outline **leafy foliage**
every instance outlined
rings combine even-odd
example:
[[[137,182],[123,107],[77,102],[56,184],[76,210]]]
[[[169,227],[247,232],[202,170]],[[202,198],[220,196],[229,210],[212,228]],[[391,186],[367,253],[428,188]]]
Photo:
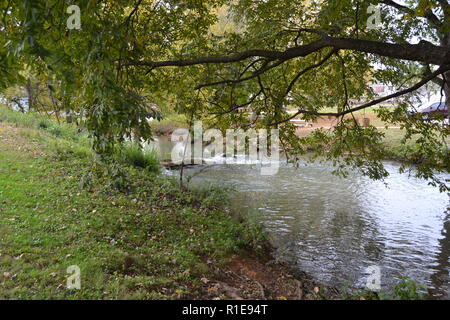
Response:
[[[160,171],[160,167],[157,152],[153,149],[144,149],[136,143],[127,143],[124,147],[120,148],[120,155],[119,157],[123,162],[133,166],[140,167],[154,173],[158,173]]]
[[[446,45],[450,38],[449,7],[442,0],[409,0],[404,6],[392,1],[329,0],[258,1],[252,0],[227,1],[223,0],[194,1],[188,0],[109,0],[105,1],[83,0],[77,2],[81,10],[81,30],[67,30],[67,2],[55,0],[2,0],[0,4],[2,26],[0,30],[0,72],[2,88],[25,83],[25,74],[40,75],[51,87],[63,109],[71,111],[88,130],[93,138],[93,146],[103,161],[110,160],[115,146],[137,135],[145,140],[150,139],[152,132],[148,119],[160,119],[160,109],[169,104],[176,112],[186,114],[190,118],[203,119],[210,125],[224,130],[231,127],[256,128],[279,127],[283,144],[294,159],[312,150],[337,164],[338,172],[346,173],[344,168],[349,165],[376,179],[387,176],[381,162],[384,152],[380,144],[382,134],[375,127],[361,128],[352,118],[338,117],[339,124],[332,133],[316,132],[306,140],[295,135],[295,128],[285,121],[291,117],[288,110],[302,110],[301,117],[309,121],[315,121],[324,110],[331,108],[335,113],[349,112],[355,101],[363,101],[375,97],[368,82],[382,82],[402,89],[436,67],[422,63],[404,60],[360,50],[338,50],[326,46],[310,54],[293,59],[271,61],[257,55],[231,63],[187,63],[181,68],[157,68],[141,63],[147,61],[186,61],[200,57],[228,56],[251,49],[262,49],[273,52],[286,52],[290,48],[314,43],[324,35],[336,38],[402,44],[419,39],[425,47],[429,43]],[[416,142],[416,149],[404,154],[409,159],[431,157],[418,167],[418,175],[436,181],[435,170],[441,171],[448,166],[448,146],[444,142],[449,133],[430,122],[420,123],[405,116],[405,105],[411,102],[411,96],[404,95],[390,115],[380,110],[386,120],[404,124],[406,141],[416,132],[424,137]],[[370,16],[368,9],[372,4],[380,7],[382,25],[378,28],[369,28],[367,22]],[[235,111],[245,107],[250,108],[257,121]]]

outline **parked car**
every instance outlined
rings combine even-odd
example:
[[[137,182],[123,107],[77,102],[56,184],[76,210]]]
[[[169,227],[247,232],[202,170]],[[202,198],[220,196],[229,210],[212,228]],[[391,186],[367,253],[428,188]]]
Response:
[[[443,114],[444,117],[448,117],[448,109],[445,103],[443,102],[437,102],[439,103],[434,103],[431,105],[419,111],[421,113],[429,113],[427,114],[439,113]]]
[[[441,114],[443,118],[448,120],[449,111],[447,106],[446,106],[445,102],[436,102],[438,103],[433,103],[427,107],[419,109],[420,110],[407,112],[411,115],[418,113],[419,114],[423,114],[423,118],[426,119],[431,116],[432,118],[439,114]]]

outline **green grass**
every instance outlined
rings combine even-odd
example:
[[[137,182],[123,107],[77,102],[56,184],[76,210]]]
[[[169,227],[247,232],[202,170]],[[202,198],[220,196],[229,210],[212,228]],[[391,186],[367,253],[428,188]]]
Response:
[[[232,218],[222,208],[223,194],[180,189],[176,182],[139,168],[124,166],[130,186],[126,193],[108,187],[107,178],[92,177],[88,188],[80,189],[80,182],[90,176],[90,152],[83,137],[72,137],[73,131],[48,131],[54,124],[41,126],[40,121],[29,115],[6,115],[2,111],[0,127],[0,299],[172,299],[201,297],[202,277],[212,277],[211,265],[220,266],[233,254],[255,245],[256,228]],[[66,286],[68,266],[77,265],[81,270],[81,290],[69,290]]]
[[[156,149],[144,149],[136,143],[125,143],[122,147],[118,156],[118,160],[122,162],[131,166],[139,167],[147,170],[151,172],[158,173],[160,172],[160,167],[158,155]]]
[[[380,129],[380,131],[384,133],[384,143],[387,149],[390,154],[388,159],[395,159],[393,160],[403,161],[408,152],[417,148],[416,140],[420,138],[419,134],[414,135],[405,143],[402,141],[405,135],[406,131],[402,129],[394,128],[396,129]],[[447,137],[446,142],[448,147],[450,145],[450,137]]]
[[[62,157],[73,156],[83,158],[93,159],[94,155],[87,133],[70,124],[64,123],[59,124],[52,120],[34,113],[22,113],[13,111],[5,107],[0,106],[0,122],[10,123],[22,128],[21,135],[43,144]],[[134,143],[128,142],[118,148],[114,159],[125,165],[139,167],[158,174],[160,171],[159,159],[155,150],[148,149],[144,150],[138,145]]]
[[[22,113],[13,111],[6,107],[0,105],[0,122],[6,122],[15,124],[25,128],[32,129],[41,129],[56,137],[63,138],[67,140],[78,142],[83,142],[79,140],[86,139],[86,134],[80,134],[75,126],[69,124],[63,123],[59,124],[45,117],[35,113]]]
[[[363,114],[370,115],[376,115],[376,110],[380,107],[378,106],[372,106],[374,107],[370,107],[363,110],[355,111],[354,114],[357,115],[365,115]],[[319,111],[325,113],[333,112],[337,112],[337,108],[324,108]]]

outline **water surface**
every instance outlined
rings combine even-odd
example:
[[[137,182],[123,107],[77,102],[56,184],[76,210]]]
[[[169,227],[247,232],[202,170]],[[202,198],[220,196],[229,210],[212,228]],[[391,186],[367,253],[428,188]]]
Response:
[[[367,280],[366,268],[375,265],[381,268],[381,284],[386,290],[403,275],[427,285],[428,291],[436,297],[449,298],[450,244],[450,196],[429,185],[425,181],[398,173],[399,164],[386,162],[385,166],[390,173],[386,183],[374,181],[355,173],[344,179],[333,175],[331,164],[309,164],[295,168],[283,163],[277,175],[271,176],[261,176],[259,167],[250,165],[219,165],[186,169],[186,174],[193,176],[191,183],[222,185],[230,187],[237,191],[231,193],[232,204],[238,211],[257,212],[256,218],[264,225],[276,250],[277,256],[294,264],[300,269],[325,282],[334,286],[364,287]]]

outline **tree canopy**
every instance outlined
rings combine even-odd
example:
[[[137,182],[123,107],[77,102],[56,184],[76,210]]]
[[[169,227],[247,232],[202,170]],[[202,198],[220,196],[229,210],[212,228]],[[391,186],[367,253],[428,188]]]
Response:
[[[0,88],[26,83],[25,73],[44,77],[62,108],[83,115],[84,124],[93,137],[95,150],[101,154],[107,154],[115,144],[130,136],[136,128],[145,140],[152,136],[148,118],[160,118],[156,106],[170,102],[177,111],[195,119],[202,119],[212,126],[224,129],[231,127],[279,127],[282,146],[292,159],[304,155],[332,161],[336,164],[338,173],[345,174],[347,167],[355,168],[373,178],[380,179],[388,175],[382,164],[386,151],[382,143],[383,132],[373,126],[363,127],[353,118],[353,113],[397,97],[395,108],[377,108],[378,116],[385,121],[399,125],[404,131],[404,141],[415,139],[415,148],[405,148],[404,171],[411,164],[416,164],[417,176],[429,179],[443,190],[448,189],[436,174],[450,169],[450,158],[447,141],[450,129],[438,122],[411,115],[407,112],[416,91],[431,82],[441,87],[443,99],[450,106],[450,4],[448,0],[363,0],[263,0],[82,0],[74,2],[58,0],[0,0],[1,17],[0,38]],[[290,121],[294,116],[313,121],[321,116],[336,117],[337,123],[333,130],[318,129],[307,137],[298,137]],[[378,98],[368,84],[377,82],[389,84],[397,88],[396,94]],[[75,13],[67,8],[74,3],[80,8],[80,28],[69,28],[68,19]],[[248,108],[259,118],[257,122],[236,110]],[[369,24],[376,16],[379,8],[379,25]],[[294,114],[287,112],[286,105],[297,110]],[[357,105],[353,101],[368,101]]]

